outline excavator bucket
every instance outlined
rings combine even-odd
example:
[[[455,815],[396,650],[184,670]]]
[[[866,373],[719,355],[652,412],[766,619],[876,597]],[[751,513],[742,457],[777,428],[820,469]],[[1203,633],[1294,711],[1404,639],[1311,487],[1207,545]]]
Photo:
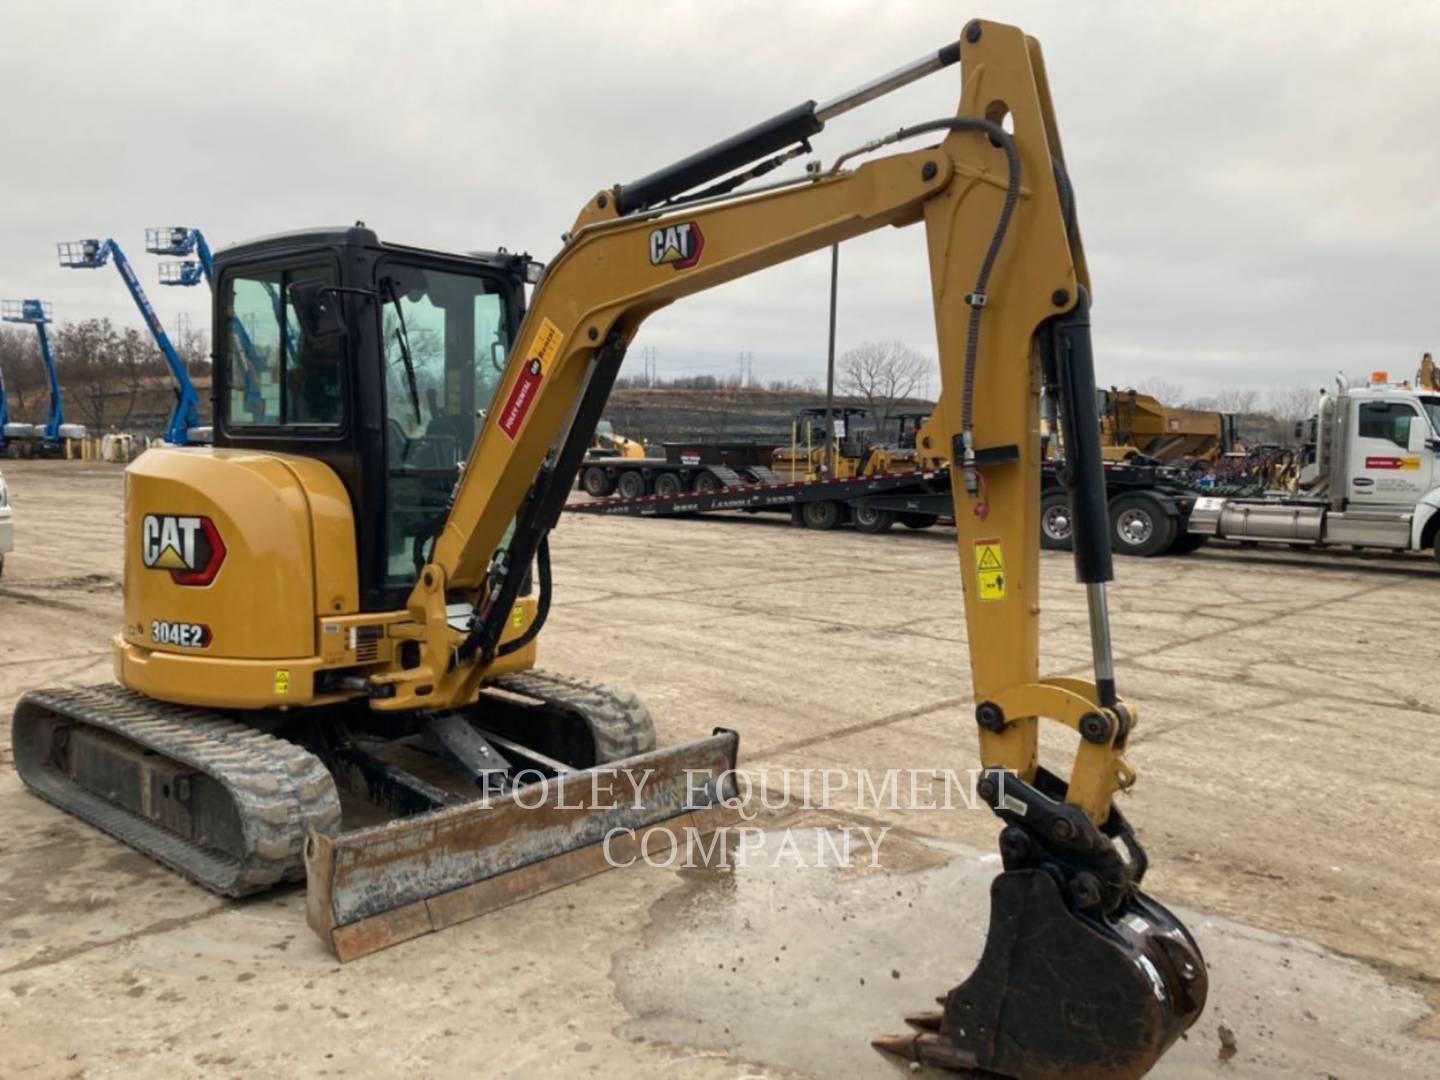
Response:
[[[1007,823],[998,840],[1005,870],[992,882],[989,931],[980,960],[971,976],[940,1000],[944,1010],[906,1018],[914,1033],[875,1039],[874,1047],[932,1066],[1027,1078],[1085,1077],[1089,1080],[1120,1080],[1144,1075],[1202,1013],[1208,990],[1207,969],[1197,943],[1175,915],[1139,889],[1149,861],[1128,822],[1113,805],[1104,824],[1096,827],[1076,806],[1064,802],[1066,786],[1041,768],[1033,786],[1003,772],[995,773],[1004,787],[996,811]]]
[[[731,820],[724,803],[734,798],[738,734],[721,729],[709,738],[643,753],[587,769],[566,772],[484,799],[334,836],[311,831],[305,849],[308,923],[342,961],[351,960],[621,865],[667,852],[672,845],[685,845]]]
[[[1040,869],[1001,873],[992,884],[990,930],[977,971],[943,998],[944,1011],[907,1018],[916,1033],[875,1039],[875,1047],[930,1065],[955,1070],[981,1069],[1006,1076],[1030,1078],[1073,1077],[1118,1080],[1144,1075],[1199,1014],[1206,997],[1207,975],[1197,945],[1177,919],[1156,901],[1136,890],[1116,912],[1097,918],[1073,910],[1052,875]]]

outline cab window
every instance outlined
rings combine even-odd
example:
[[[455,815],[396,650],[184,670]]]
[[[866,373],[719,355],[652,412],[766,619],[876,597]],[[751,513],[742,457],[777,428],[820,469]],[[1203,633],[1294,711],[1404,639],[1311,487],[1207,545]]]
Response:
[[[510,341],[504,291],[493,279],[392,262],[380,269],[389,497],[387,554],[384,584],[389,587],[409,585],[427,557],[431,540],[445,519],[450,494],[502,378]]]
[[[1371,438],[1391,442],[1401,448],[1409,449],[1411,425],[1418,415],[1410,405],[1400,402],[1378,402],[1374,403],[1361,403],[1359,411],[1358,433],[1361,438]]]
[[[270,271],[241,272],[227,277],[224,287],[224,357],[227,392],[223,402],[227,428],[334,428],[344,421],[343,337],[314,340],[304,338],[287,291],[295,281],[321,281],[334,284],[334,270],[323,265]]]

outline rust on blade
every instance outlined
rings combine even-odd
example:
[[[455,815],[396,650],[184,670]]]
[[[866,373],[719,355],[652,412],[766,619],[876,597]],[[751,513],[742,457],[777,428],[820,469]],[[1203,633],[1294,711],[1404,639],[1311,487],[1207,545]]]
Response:
[[[704,834],[735,820],[723,803],[735,795],[734,772],[739,736],[723,729],[709,738],[651,752],[534,784],[495,799],[446,809],[331,838],[313,835],[305,853],[308,878],[307,921],[342,961],[354,959],[627,863],[642,845],[653,855],[685,836]]]

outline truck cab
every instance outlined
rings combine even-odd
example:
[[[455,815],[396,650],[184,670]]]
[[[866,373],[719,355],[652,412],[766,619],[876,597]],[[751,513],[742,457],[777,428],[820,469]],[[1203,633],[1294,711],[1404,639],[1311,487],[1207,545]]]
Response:
[[[1352,433],[1343,463],[1345,500],[1351,508],[1411,509],[1440,485],[1436,464],[1440,441],[1440,394],[1420,394],[1408,388],[1375,383],[1350,391],[1345,422]]]
[[[1300,491],[1237,499],[1205,498],[1198,500],[1188,522],[1189,532],[1217,538],[1320,546],[1336,544],[1397,550],[1436,550],[1440,532],[1440,393],[1390,381],[1384,372],[1374,372],[1368,383],[1354,387],[1341,375],[1333,394],[1322,394],[1312,425],[1315,455],[1300,475]]]

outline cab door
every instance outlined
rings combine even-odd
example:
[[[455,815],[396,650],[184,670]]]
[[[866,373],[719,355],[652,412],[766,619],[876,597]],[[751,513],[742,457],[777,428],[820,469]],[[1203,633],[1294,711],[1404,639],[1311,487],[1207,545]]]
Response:
[[[1352,419],[1355,436],[1351,443],[1348,493],[1350,504],[1357,509],[1410,509],[1431,486],[1432,456],[1424,451],[1428,427],[1415,405],[1403,399],[1354,401]]]

